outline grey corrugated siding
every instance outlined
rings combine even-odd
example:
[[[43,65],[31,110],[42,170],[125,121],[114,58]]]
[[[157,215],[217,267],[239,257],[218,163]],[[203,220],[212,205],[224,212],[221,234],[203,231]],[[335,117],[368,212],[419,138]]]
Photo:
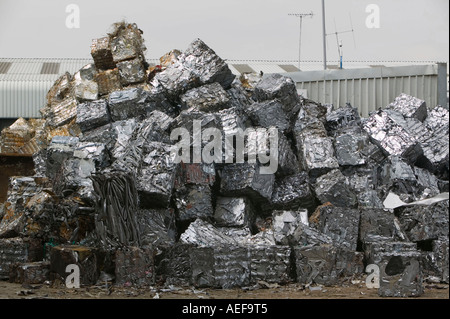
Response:
[[[438,71],[446,73],[446,66],[440,68],[438,64],[433,65],[390,67],[383,67],[368,69],[334,70],[299,72],[288,74],[296,83],[298,89],[307,90],[308,98],[318,102],[332,104],[336,107],[343,106],[348,102],[358,109],[362,117],[367,117],[369,113],[381,107],[385,107],[403,92],[426,101],[428,107],[432,108],[439,104],[442,104],[443,96],[446,96],[446,86],[438,91]]]
[[[0,62],[12,62],[11,66],[6,74],[0,74],[0,118],[16,118],[20,117],[31,118],[37,118],[41,117],[39,110],[45,106],[45,99],[48,91],[61,74],[67,71],[72,74],[85,65],[93,61],[90,59],[73,59],[37,58],[0,58]],[[60,63],[59,74],[40,74],[44,63]]]
[[[427,104],[432,107],[438,103],[437,65],[411,65],[407,67],[391,67],[361,68],[361,63],[352,65],[346,63],[346,67],[360,67],[357,69],[292,72],[286,72],[279,64],[288,65],[291,61],[226,60],[233,73],[239,77],[240,73],[233,65],[238,64],[245,64],[257,72],[261,71],[265,74],[276,73],[282,73],[293,78],[299,89],[307,89],[308,97],[322,103],[332,103],[336,106],[349,102],[354,106],[359,108],[361,115],[366,116],[371,110],[385,106],[401,93],[407,93],[426,100]],[[92,59],[66,58],[62,59],[52,58],[0,58],[0,62],[7,62],[12,63],[6,74],[0,74],[0,118],[40,117],[40,110],[45,104],[45,98],[48,91],[58,77],[66,71],[73,74],[86,64],[92,63]],[[40,74],[44,63],[60,63],[59,74]],[[439,83],[445,92],[447,75],[439,73],[443,79]],[[315,63],[302,63],[302,70],[311,67]],[[160,62],[156,59],[147,59],[148,63],[155,64]],[[444,95],[439,103],[446,100]],[[445,74],[446,65],[442,70]],[[323,64],[319,63],[318,68]]]

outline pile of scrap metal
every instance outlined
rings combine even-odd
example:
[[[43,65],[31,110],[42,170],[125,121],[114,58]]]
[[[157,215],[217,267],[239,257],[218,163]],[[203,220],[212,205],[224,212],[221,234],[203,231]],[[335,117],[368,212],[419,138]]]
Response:
[[[43,147],[43,139],[45,120],[39,119],[32,119],[26,120],[21,117],[10,126],[2,130],[0,137],[0,153],[7,154],[32,154]]]
[[[42,112],[50,137],[47,146],[34,153],[36,176],[11,178],[8,198],[0,215],[0,277],[30,283],[67,277],[66,265],[79,265],[82,285],[95,284],[105,272],[119,285],[192,285],[196,287],[247,287],[261,282],[336,285],[364,275],[367,264],[374,264],[380,268],[379,294],[383,296],[416,296],[422,294],[424,278],[433,278],[448,283],[448,110],[439,106],[431,110],[419,99],[402,94],[390,105],[363,119],[351,105],[335,109],[298,97],[295,82],[280,74],[236,79],[224,61],[199,38],[183,52],[175,50],[162,57],[160,66],[149,68],[144,58],[142,32],[133,24],[119,23],[108,37],[94,40],[91,51],[94,63],[84,67],[74,75],[64,74],[49,91],[47,105]],[[172,136],[176,128],[183,128],[193,136],[188,138],[188,153],[194,153],[195,148],[208,146],[209,139],[198,138],[195,128],[222,133],[223,145],[234,149],[227,157],[216,156],[217,161],[176,161],[172,149],[180,141]],[[251,161],[250,150],[254,146],[246,140],[246,154],[238,154],[237,142],[231,142],[225,137],[250,128],[272,128],[278,132],[278,143],[257,145],[260,154],[278,153],[276,171],[266,173],[262,159]],[[403,204],[391,205],[392,194]],[[438,195],[438,199],[422,202]]]

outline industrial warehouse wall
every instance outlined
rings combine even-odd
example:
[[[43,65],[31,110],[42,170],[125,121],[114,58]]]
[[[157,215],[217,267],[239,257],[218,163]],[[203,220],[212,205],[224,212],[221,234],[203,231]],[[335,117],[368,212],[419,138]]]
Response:
[[[336,107],[343,106],[348,102],[358,109],[361,116],[367,117],[370,112],[388,105],[402,92],[424,100],[431,109],[437,105],[447,106],[447,63],[441,63],[430,65],[420,65],[393,67],[377,67],[373,68],[314,71],[289,73],[289,76],[296,82],[298,90],[306,90],[308,98],[321,103],[330,103]]]

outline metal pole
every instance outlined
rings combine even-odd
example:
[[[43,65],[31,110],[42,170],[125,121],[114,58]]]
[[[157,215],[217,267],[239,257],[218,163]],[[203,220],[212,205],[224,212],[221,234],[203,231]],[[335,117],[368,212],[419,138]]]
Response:
[[[302,18],[305,16],[313,16],[313,14],[312,12],[308,14],[304,14],[300,13],[301,14],[290,13],[287,15],[292,16],[298,17],[300,18],[299,23],[299,45],[298,62],[298,69],[300,70],[301,51],[301,42],[302,22]]]
[[[325,5],[324,0],[322,0],[322,16],[323,34],[323,66],[325,71],[327,69],[326,50],[326,37],[325,18]]]

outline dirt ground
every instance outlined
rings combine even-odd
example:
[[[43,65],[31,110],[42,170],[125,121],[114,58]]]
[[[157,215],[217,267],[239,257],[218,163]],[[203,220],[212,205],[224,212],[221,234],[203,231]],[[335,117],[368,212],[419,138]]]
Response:
[[[0,281],[0,299],[236,299],[354,299],[387,299],[378,296],[377,289],[368,289],[364,283],[357,283],[346,286],[334,287],[316,286],[306,287],[296,284],[282,286],[274,285],[267,287],[263,286],[243,289],[198,289],[191,287],[172,287],[167,289],[152,287],[143,289],[118,287],[109,285],[84,287],[77,289],[69,289],[61,285],[57,287],[46,285],[25,285]],[[411,299],[449,299],[449,286],[442,284],[424,284],[424,295]]]

